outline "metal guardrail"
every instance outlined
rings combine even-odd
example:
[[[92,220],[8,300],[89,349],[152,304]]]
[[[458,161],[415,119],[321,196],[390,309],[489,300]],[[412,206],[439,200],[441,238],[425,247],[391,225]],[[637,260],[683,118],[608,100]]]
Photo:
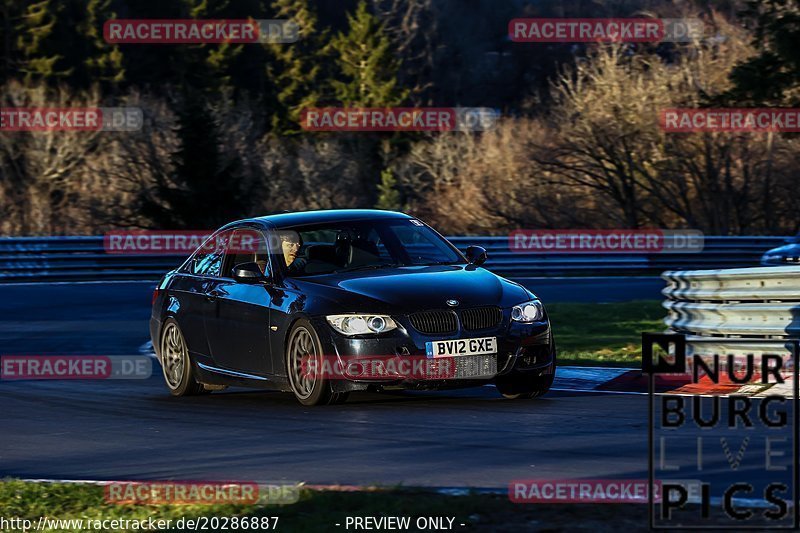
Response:
[[[800,266],[778,266],[774,267],[746,268],[721,270],[669,271],[661,274],[667,285],[662,292],[667,299],[662,303],[669,313],[664,322],[670,329],[687,335],[689,343],[694,339],[704,338],[703,347],[694,346],[694,353],[716,353],[720,354],[746,351],[754,354],[775,352],[775,340],[800,338]],[[746,343],[733,347],[724,341],[729,338],[748,339]],[[772,339],[771,347],[766,346],[767,339]],[[718,338],[718,343],[708,340]]]
[[[586,253],[535,253],[509,250],[507,237],[480,237],[457,236],[448,238],[463,251],[469,245],[479,245],[487,249],[489,257],[486,267],[499,274],[515,278],[543,276],[560,276],[657,275],[665,270],[689,268],[724,268],[756,266],[764,252],[785,242],[785,237],[705,237],[705,248],[702,252],[633,254],[611,253],[598,254]],[[105,254],[102,236],[80,236],[76,237],[24,237],[0,238],[0,282],[115,280],[155,280],[181,263],[184,258],[180,256],[156,254]]]

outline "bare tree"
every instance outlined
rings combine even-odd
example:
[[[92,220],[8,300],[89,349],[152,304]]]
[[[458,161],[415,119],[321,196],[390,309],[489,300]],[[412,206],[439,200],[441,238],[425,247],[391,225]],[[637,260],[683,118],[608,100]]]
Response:
[[[368,165],[373,153],[370,147],[360,142],[357,136],[333,134],[321,134],[299,138],[277,138],[270,135],[263,138],[259,145],[261,182],[264,192],[261,205],[265,211],[297,210],[360,207],[370,204],[374,191],[365,190],[364,184],[371,181],[366,176],[377,174],[379,170]]]
[[[61,226],[58,219],[62,214],[62,209],[70,203],[82,168],[91,157],[103,147],[105,141],[104,132],[96,131],[1,131],[0,136],[0,200],[7,214],[1,226],[4,233],[35,234],[51,233]],[[2,89],[2,107],[77,108],[96,107],[99,101],[97,90],[87,93],[73,93],[64,88],[48,89],[42,85],[27,87],[17,82],[10,82]]]
[[[91,210],[101,225],[145,228],[154,226],[154,221],[143,215],[141,207],[144,201],[152,204],[161,201],[156,191],[165,187],[173,170],[172,154],[179,149],[179,141],[176,134],[176,116],[165,99],[134,93],[126,99],[126,104],[143,109],[143,127],[137,132],[120,132],[111,136],[109,149],[105,157],[92,162],[92,170],[97,176],[102,176],[106,193],[103,201],[94,203]]]
[[[437,19],[432,0],[372,0],[373,8],[385,25],[386,31],[392,41],[397,57],[403,58],[403,64],[400,72],[401,84],[410,88],[411,95],[424,95],[433,85],[431,75],[435,67],[434,63],[436,48],[435,38],[437,30]]]
[[[408,208],[419,216],[430,220],[446,231],[453,233],[494,233],[518,227],[559,227],[592,222],[591,203],[574,187],[564,186],[530,160],[530,150],[548,134],[537,120],[522,118],[501,120],[496,129],[482,133],[470,132],[455,132],[433,135],[413,145],[408,155],[395,162],[394,169],[404,190],[404,196],[410,199]]]
[[[701,42],[691,43],[680,49],[668,60],[655,53],[632,52],[626,45],[603,45],[573,69],[566,70],[553,87],[555,105],[548,114],[549,128],[556,134],[531,151],[532,158],[544,169],[567,183],[594,193],[600,201],[605,202],[616,223],[631,228],[654,224],[664,226],[686,225],[721,234],[749,231],[773,231],[778,228],[763,215],[767,212],[774,213],[780,202],[774,195],[777,165],[787,160],[786,153],[792,141],[763,134],[745,134],[663,133],[658,126],[658,117],[665,108],[701,107],[713,96],[728,88],[727,74],[733,66],[751,54],[750,39],[742,29],[728,24],[718,15],[715,19],[718,34]]]

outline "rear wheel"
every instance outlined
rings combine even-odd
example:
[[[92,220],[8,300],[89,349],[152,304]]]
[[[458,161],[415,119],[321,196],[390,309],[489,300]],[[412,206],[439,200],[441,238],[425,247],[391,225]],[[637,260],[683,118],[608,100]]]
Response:
[[[202,384],[198,383],[195,378],[194,371],[189,358],[187,345],[178,325],[174,319],[170,318],[166,321],[161,333],[160,346],[161,365],[166,383],[172,396],[184,396],[200,394],[206,392]]]
[[[309,406],[338,404],[346,402],[349,392],[337,392],[333,391],[329,380],[325,378],[323,371],[309,371],[309,362],[315,362],[316,369],[323,369],[323,354],[318,335],[309,321],[305,319],[300,319],[295,323],[290,331],[286,347],[286,363],[290,386],[297,400],[303,405]]]

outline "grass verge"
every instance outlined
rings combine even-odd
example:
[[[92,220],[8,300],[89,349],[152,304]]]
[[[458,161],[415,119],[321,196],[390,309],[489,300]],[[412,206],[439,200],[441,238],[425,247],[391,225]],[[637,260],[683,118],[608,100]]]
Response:
[[[553,303],[547,305],[558,349],[559,365],[640,367],[641,362],[641,333],[647,331],[661,331],[665,329],[663,319],[666,313],[659,300],[595,304],[587,303]]]
[[[23,531],[8,520],[30,520],[29,531],[83,532],[88,531],[120,532],[125,531],[253,531],[332,532],[367,530],[429,531],[436,530],[505,533],[524,531],[583,531],[590,532],[649,531],[648,505],[644,504],[513,504],[505,494],[471,494],[455,496],[402,488],[344,492],[301,490],[298,503],[278,506],[246,505],[120,505],[105,503],[101,486],[71,483],[35,483],[16,480],[0,481],[0,520],[7,520],[1,528],[5,531]],[[689,524],[730,526],[731,521],[718,507],[712,507],[710,520],[700,520],[700,506],[689,505],[674,516],[675,524],[682,518]],[[407,517],[410,528],[399,528],[359,527],[352,520],[356,518]],[[112,520],[146,520],[151,517],[155,520],[171,520],[172,526],[158,529],[113,527]],[[255,520],[257,527],[232,526],[233,517]],[[41,516],[48,518],[41,528],[36,528]],[[434,520],[416,525],[419,518]],[[270,527],[264,527],[263,518],[269,518]],[[102,526],[88,521],[106,521]],[[196,524],[188,525],[187,520],[194,520]]]
[[[133,529],[114,528],[109,521],[103,529],[87,528],[87,520],[126,520],[169,519],[174,526],[169,531],[182,531],[190,529],[174,527],[180,519],[188,520],[203,517],[278,517],[276,530],[298,532],[346,531],[347,517],[409,516],[412,524],[419,517],[446,517],[454,518],[452,530],[505,532],[559,530],[611,531],[621,526],[628,530],[646,530],[648,506],[639,504],[599,505],[552,505],[514,504],[504,495],[481,495],[449,496],[409,490],[385,490],[370,492],[323,492],[302,490],[300,499],[296,504],[277,506],[210,505],[123,505],[109,504],[104,501],[102,488],[95,485],[36,483],[8,480],[0,483],[0,507],[4,519],[16,518],[27,519],[36,525],[42,516],[62,521],[57,527],[50,527],[49,531],[77,532],[82,531],[129,531]],[[74,522],[70,525],[63,521],[83,519],[83,530]],[[205,531],[224,531],[209,522]]]

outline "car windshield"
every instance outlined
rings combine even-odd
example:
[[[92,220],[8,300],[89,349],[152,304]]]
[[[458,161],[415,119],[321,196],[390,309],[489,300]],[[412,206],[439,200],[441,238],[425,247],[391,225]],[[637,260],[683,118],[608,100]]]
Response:
[[[283,229],[279,232],[284,240],[295,246],[299,241],[300,247],[294,257],[291,248],[287,251],[290,261],[287,275],[294,277],[405,266],[460,264],[465,263],[463,257],[444,239],[420,221],[413,219],[375,219],[367,220],[309,225]]]

